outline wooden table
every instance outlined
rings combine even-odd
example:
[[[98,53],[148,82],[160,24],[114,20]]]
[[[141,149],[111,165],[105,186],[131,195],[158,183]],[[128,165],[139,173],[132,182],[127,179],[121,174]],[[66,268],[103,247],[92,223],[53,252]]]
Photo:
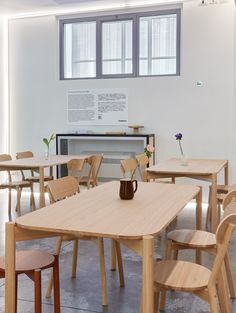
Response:
[[[188,160],[188,165],[185,166],[181,165],[181,160],[174,158],[160,163],[158,165],[152,166],[147,169],[148,173],[148,178],[154,178],[173,177],[171,178],[180,177],[186,177],[206,181],[211,183],[211,195],[210,204],[212,212],[212,216],[211,231],[215,232],[219,223],[219,218],[217,212],[217,177],[220,171],[224,168],[224,181],[225,185],[228,185],[228,160],[200,159],[192,159]]]
[[[69,155],[50,155],[48,159],[47,158],[46,160],[44,156],[36,156],[31,158],[27,158],[15,160],[0,162],[0,171],[11,170],[35,170],[39,172],[39,176],[40,182],[39,181],[40,188],[40,192],[39,207],[41,208],[45,206],[44,187],[44,169],[46,168],[50,168],[50,174],[52,177],[52,170],[53,166],[61,165],[64,164],[68,163],[71,159],[82,159],[80,158],[86,159],[87,157],[88,156]]]
[[[70,234],[111,238],[115,239],[124,244],[142,256],[143,308],[143,312],[148,313],[153,313],[153,262],[154,236],[160,233],[180,212],[190,200],[196,199],[196,213],[197,228],[201,229],[202,210],[201,205],[202,197],[200,188],[196,186],[148,183],[139,183],[138,189],[133,200],[121,200],[119,197],[119,182],[109,182],[92,189],[83,192],[79,194],[23,216],[17,219],[15,223],[11,222],[6,224],[6,301],[5,313],[10,313],[14,312],[15,302],[15,255],[16,241],[29,240],[39,238],[50,237],[61,234]]]

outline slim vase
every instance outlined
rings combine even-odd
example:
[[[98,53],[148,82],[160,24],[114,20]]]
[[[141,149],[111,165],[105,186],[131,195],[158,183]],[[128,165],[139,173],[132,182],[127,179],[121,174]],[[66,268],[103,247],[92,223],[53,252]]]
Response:
[[[184,154],[182,154],[181,157],[181,165],[183,166],[187,166],[188,164],[188,159],[186,155]]]
[[[46,160],[50,159],[49,158],[49,146],[46,146],[44,154]]]

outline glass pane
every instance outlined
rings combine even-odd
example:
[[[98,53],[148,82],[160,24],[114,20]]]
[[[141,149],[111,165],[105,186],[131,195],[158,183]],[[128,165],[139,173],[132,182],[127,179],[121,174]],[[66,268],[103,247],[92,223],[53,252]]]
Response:
[[[94,63],[96,60],[96,22],[91,22],[85,22],[69,24],[65,24],[65,29],[64,52],[64,70],[66,78],[81,77],[96,77],[96,69]],[[93,61],[92,64],[88,62]]]
[[[103,59],[121,59],[122,38],[122,31],[121,26],[123,25],[119,22],[107,22],[102,24],[102,51]]]
[[[152,71],[151,75],[161,75],[176,74],[176,59],[160,59],[158,60],[152,60]]]
[[[104,61],[103,64],[103,74],[120,74],[122,73],[121,68],[121,61]]]
[[[139,49],[139,75],[155,75],[176,74],[176,51],[177,43],[176,45],[177,37],[177,18],[176,14],[171,14],[167,15],[140,17],[140,27],[139,31],[140,35],[139,42],[140,42]],[[143,58],[147,59],[146,61],[142,60]],[[161,59],[163,58],[172,58],[170,59]]]
[[[85,77],[83,78],[90,77],[95,77],[96,69],[96,63],[94,62],[85,62],[81,63],[74,63],[73,66],[73,73],[72,77]]]
[[[102,25],[102,74],[108,75],[121,74],[129,74],[133,72],[132,59],[133,49],[132,47],[133,37],[132,33],[133,29],[133,23],[131,19],[126,21],[119,21],[103,22]]]
[[[140,58],[147,57],[148,57],[148,21],[142,18],[140,18],[140,33],[139,44]]]
[[[140,60],[139,65],[139,75],[148,75],[148,60]]]
[[[158,18],[154,18],[152,21],[152,57],[176,56],[176,18],[171,17],[165,18],[167,17],[160,17]]]

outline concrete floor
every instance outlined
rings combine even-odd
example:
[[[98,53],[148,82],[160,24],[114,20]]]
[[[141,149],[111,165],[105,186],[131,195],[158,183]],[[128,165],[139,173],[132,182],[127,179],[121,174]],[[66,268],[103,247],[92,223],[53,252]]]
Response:
[[[141,284],[141,261],[139,257],[122,246],[126,284],[125,288],[120,288],[117,272],[113,272],[109,270],[109,266],[110,244],[109,240],[105,240],[106,250],[108,293],[109,307],[103,308],[101,304],[101,294],[98,255],[97,247],[93,243],[80,240],[79,247],[79,256],[77,278],[72,280],[70,277],[72,244],[68,242],[64,243],[60,260],[61,302],[61,313],[135,313],[139,312],[139,304]],[[189,294],[185,293],[172,292],[168,294],[166,309],[166,313],[174,312],[177,313],[205,313],[210,312],[209,305],[197,298]],[[22,275],[19,281],[18,308],[18,313],[33,313],[33,284],[26,276]],[[1,235],[0,240],[0,254],[4,254],[4,249],[5,243],[4,234],[5,222],[8,221],[7,210],[7,192],[0,192],[0,231]],[[195,211],[192,204],[183,210],[177,221],[177,229],[182,227],[189,228],[194,227],[195,218]],[[43,240],[17,244],[19,249],[44,249],[53,252],[55,243],[55,239],[45,239]],[[49,271],[43,271],[43,313],[53,313],[53,299],[46,299],[44,296],[46,291],[49,275]],[[233,272],[236,282],[236,257],[235,253],[236,243],[236,231],[229,247],[232,264]],[[163,254],[163,250],[166,232],[157,238],[155,243],[157,256]],[[4,313],[4,292],[5,284],[4,279],[0,281],[0,312]],[[23,195],[22,204],[22,214],[27,213],[29,201],[28,195]],[[180,254],[181,259],[190,260],[194,260],[193,253],[189,251]],[[209,255],[204,255],[204,264],[211,268],[212,259]],[[236,299],[232,304],[232,311],[236,313]]]

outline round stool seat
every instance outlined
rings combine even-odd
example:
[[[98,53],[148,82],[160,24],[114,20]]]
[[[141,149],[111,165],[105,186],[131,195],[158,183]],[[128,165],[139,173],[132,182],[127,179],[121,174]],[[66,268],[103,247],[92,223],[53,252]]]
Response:
[[[55,257],[51,254],[48,253],[44,251],[36,250],[24,250],[16,252],[16,271],[18,274],[21,273],[32,271],[39,269],[44,269],[52,266],[55,260]],[[0,260],[0,271],[4,271],[5,273],[5,257],[1,255]]]
[[[209,232],[198,230],[184,229],[180,229],[182,230],[175,230],[168,233],[167,237],[170,239],[174,242],[178,244],[195,248],[205,248],[214,247],[216,244],[216,239],[215,234]]]
[[[203,289],[207,287],[210,278],[211,272],[210,270],[200,265],[194,263],[182,261],[168,260],[164,261],[156,262],[155,266],[154,275],[154,280],[159,286],[176,290],[189,291],[194,291]]]

